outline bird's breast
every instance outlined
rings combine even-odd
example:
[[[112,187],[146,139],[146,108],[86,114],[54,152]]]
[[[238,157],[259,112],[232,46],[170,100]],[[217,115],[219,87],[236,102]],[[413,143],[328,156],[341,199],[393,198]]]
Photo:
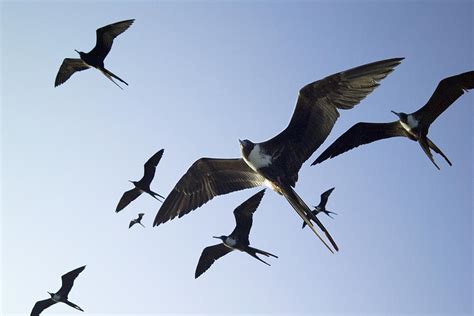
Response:
[[[59,302],[61,300],[61,296],[57,294],[55,294],[52,296],[52,300],[56,302]]]
[[[270,166],[272,163],[272,156],[267,154],[263,152],[259,145],[258,144],[254,146],[254,147],[250,152],[248,156],[248,157],[243,156],[243,158],[248,165],[255,171],[258,172],[259,169]]]
[[[232,248],[237,244],[237,241],[234,239],[230,237],[227,237],[224,244],[229,247]]]

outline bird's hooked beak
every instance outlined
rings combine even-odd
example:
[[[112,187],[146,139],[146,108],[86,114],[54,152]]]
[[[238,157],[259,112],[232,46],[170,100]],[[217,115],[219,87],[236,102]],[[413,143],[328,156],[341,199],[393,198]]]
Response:
[[[81,53],[79,51],[75,49],[75,53],[76,51],[79,55]]]
[[[46,292],[51,296],[55,295],[53,294],[55,293]]]
[[[214,236],[211,237],[213,238],[220,239],[220,237]]]
[[[400,118],[400,113],[393,111],[391,111],[391,112]]]
[[[239,142],[241,146],[244,146],[244,142],[243,141],[239,139]]]

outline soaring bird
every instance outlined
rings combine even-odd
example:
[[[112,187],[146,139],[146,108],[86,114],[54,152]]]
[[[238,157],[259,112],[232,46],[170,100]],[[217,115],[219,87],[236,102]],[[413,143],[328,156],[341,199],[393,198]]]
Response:
[[[116,208],[116,212],[120,211],[124,208],[131,202],[141,195],[144,192],[149,194],[156,199],[161,202],[159,198],[165,199],[162,195],[154,192],[150,189],[150,185],[154,177],[155,173],[156,167],[161,159],[165,149],[161,149],[150,158],[144,165],[144,174],[142,178],[138,181],[134,181],[128,180],[136,186],[130,190],[125,192],[122,196]]]
[[[63,275],[62,278],[62,285],[60,289],[56,293],[52,293],[48,292],[51,297],[47,299],[36,302],[31,312],[30,316],[38,316],[45,309],[59,302],[64,303],[78,310],[83,311],[80,307],[73,303],[68,300],[68,295],[71,290],[75,280],[80,273],[84,270],[86,266],[82,266]]]
[[[361,145],[370,143],[375,141],[392,137],[402,136],[418,142],[425,153],[438,170],[440,169],[434,160],[430,149],[442,156],[451,167],[452,164],[443,152],[427,137],[430,126],[435,120],[442,113],[462,95],[466,91],[474,88],[474,71],[469,71],[464,73],[449,77],[440,81],[436,89],[426,104],[418,110],[410,114],[392,111],[391,112],[398,116],[399,120],[388,123],[369,123],[361,122],[356,124],[343,134],[326,149],[312,164],[313,165],[334,157]]]
[[[207,247],[203,251],[200,257],[195,273],[195,278],[197,278],[207,270],[217,260],[228,253],[237,250],[248,253],[249,255],[266,264],[270,265],[256,255],[259,254],[269,257],[270,256],[277,258],[278,257],[270,253],[249,246],[249,235],[253,220],[253,215],[260,203],[265,192],[265,188],[251,197],[240,205],[234,210],[234,214],[236,222],[236,226],[232,233],[228,236],[213,236],[213,238],[221,239],[222,243]]]
[[[327,202],[330,195],[335,188],[334,187],[330,189],[321,194],[321,197],[319,205],[314,208],[311,212],[312,212],[314,216],[318,216],[316,215],[322,212],[331,218],[332,218],[331,214],[333,214],[337,215],[337,213],[330,211],[327,210],[326,207]],[[307,224],[303,221],[302,227],[303,229],[306,225]]]
[[[138,216],[138,218],[134,219],[131,221],[130,220],[129,229],[134,225],[137,224],[139,224],[143,227],[145,227],[141,222],[142,219],[145,214],[143,213],[139,213]]]
[[[163,203],[154,220],[154,227],[176,217],[180,217],[199,207],[216,196],[239,190],[265,185],[285,197],[294,209],[332,253],[332,250],[319,235],[310,220],[311,218],[326,235],[334,249],[338,250],[337,245],[320,221],[312,214],[310,209],[293,189],[297,181],[300,167],[324,141],[329,134],[339,115],[338,109],[351,109],[375,89],[384,78],[400,63],[403,58],[394,58],[364,65],[332,75],[304,86],[299,92],[295,109],[288,126],[279,134],[266,142],[254,143],[249,140],[240,141],[241,159],[224,159],[202,158],[196,161],[181,178]]]
[[[95,47],[90,52],[86,53],[75,50],[79,55],[81,59],[71,58],[65,58],[55,79],[55,87],[59,86],[70,78],[75,72],[84,70],[93,67],[100,71],[109,79],[121,89],[123,88],[112,79],[114,78],[127,85],[129,84],[108,70],[104,66],[104,60],[110,51],[115,38],[129,28],[135,20],[131,19],[111,24],[100,28],[96,30],[96,34],[97,38]]]

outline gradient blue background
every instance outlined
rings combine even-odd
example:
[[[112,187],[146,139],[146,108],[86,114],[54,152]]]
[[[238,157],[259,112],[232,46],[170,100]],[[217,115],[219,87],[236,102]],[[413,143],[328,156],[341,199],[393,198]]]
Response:
[[[60,275],[87,263],[69,298],[92,314],[226,313],[335,314],[471,314],[473,310],[472,288],[473,94],[464,95],[433,124],[429,135],[454,163],[450,168],[439,155],[434,156],[442,171],[437,171],[416,143],[403,139],[391,139],[368,145],[313,167],[308,166],[322,150],[357,121],[386,122],[396,119],[390,110],[412,112],[426,102],[442,78],[473,69],[473,1],[314,2],[80,2],[19,2],[1,3],[1,116],[1,194],[1,314],[29,313],[34,303],[60,287]],[[201,157],[238,157],[238,138],[264,141],[284,129],[291,117],[298,90],[306,84],[336,72],[381,59],[406,56],[402,64],[373,93],[352,110],[343,112],[327,140],[301,170],[297,190],[310,205],[319,203],[319,193],[336,186],[327,207],[339,214],[336,219],[322,218],[342,250],[332,256],[308,229],[301,230],[301,220],[282,197],[268,190],[255,216],[250,241],[254,246],[279,255],[270,268],[244,254],[233,253],[221,259],[199,279],[194,280],[194,270],[202,249],[217,242],[210,236],[230,233],[234,227],[233,209],[258,190],[247,190],[219,197],[186,216],[152,229],[152,222],[160,204],[149,196],[142,196],[118,215],[113,211],[122,193],[132,187],[127,181],[141,178],[143,163],[161,147],[166,150],[151,188],[165,196],[194,161]],[[130,29],[117,38],[105,66],[131,84],[122,91],[93,69],[78,73],[62,86],[53,88],[54,78],[64,57],[77,57],[74,49],[88,51],[94,46],[96,28],[131,17],[137,19]],[[143,211],[145,228],[127,229],[130,220]],[[82,315],[59,303],[43,314],[64,313]]]

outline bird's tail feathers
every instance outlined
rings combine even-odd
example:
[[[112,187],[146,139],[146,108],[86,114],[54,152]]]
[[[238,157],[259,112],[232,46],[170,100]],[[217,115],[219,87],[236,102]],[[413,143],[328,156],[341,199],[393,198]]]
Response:
[[[150,195],[156,199],[160,202],[162,203],[164,202],[162,201],[166,198],[161,195],[157,193],[150,190]],[[163,200],[160,200],[160,198],[163,199]]]
[[[334,219],[334,217],[330,215],[332,214],[337,215],[337,213],[331,211],[325,210],[320,211],[322,212],[328,216],[329,217],[333,219]]]
[[[64,300],[66,301],[62,301],[66,304],[74,308],[83,312],[84,312],[84,310],[80,308],[80,307],[73,303],[67,300]]]
[[[306,204],[293,189],[292,187],[286,186],[282,191],[284,196],[290,204],[321,241],[328,249],[331,253],[335,253],[334,252],[325,241],[324,241],[315,228],[311,220],[313,220],[317,225],[324,233],[326,237],[332,245],[337,252],[339,249],[332,237],[324,226],[316,217],[311,211],[309,207]]]
[[[434,151],[442,156],[451,167],[452,165],[452,164],[447,157],[428,137],[426,137],[426,139],[430,148]]]
[[[433,156],[430,150],[430,147],[428,143],[427,138],[426,136],[420,136],[418,140],[418,142],[425,153],[426,155],[438,170],[440,170],[439,166],[438,166],[434,160]]]
[[[261,254],[267,257],[268,257],[272,256],[271,257],[277,258],[279,257],[275,255],[265,251],[255,248],[248,246],[248,249],[253,252],[256,253]]]
[[[146,228],[143,224],[139,222],[138,225],[139,223],[142,227]]]
[[[110,71],[105,68],[101,68],[103,69],[100,69],[103,74],[116,85],[121,89],[123,90],[123,88],[117,83],[112,79],[114,78],[116,79],[128,86],[128,83],[123,80],[114,74]]]

